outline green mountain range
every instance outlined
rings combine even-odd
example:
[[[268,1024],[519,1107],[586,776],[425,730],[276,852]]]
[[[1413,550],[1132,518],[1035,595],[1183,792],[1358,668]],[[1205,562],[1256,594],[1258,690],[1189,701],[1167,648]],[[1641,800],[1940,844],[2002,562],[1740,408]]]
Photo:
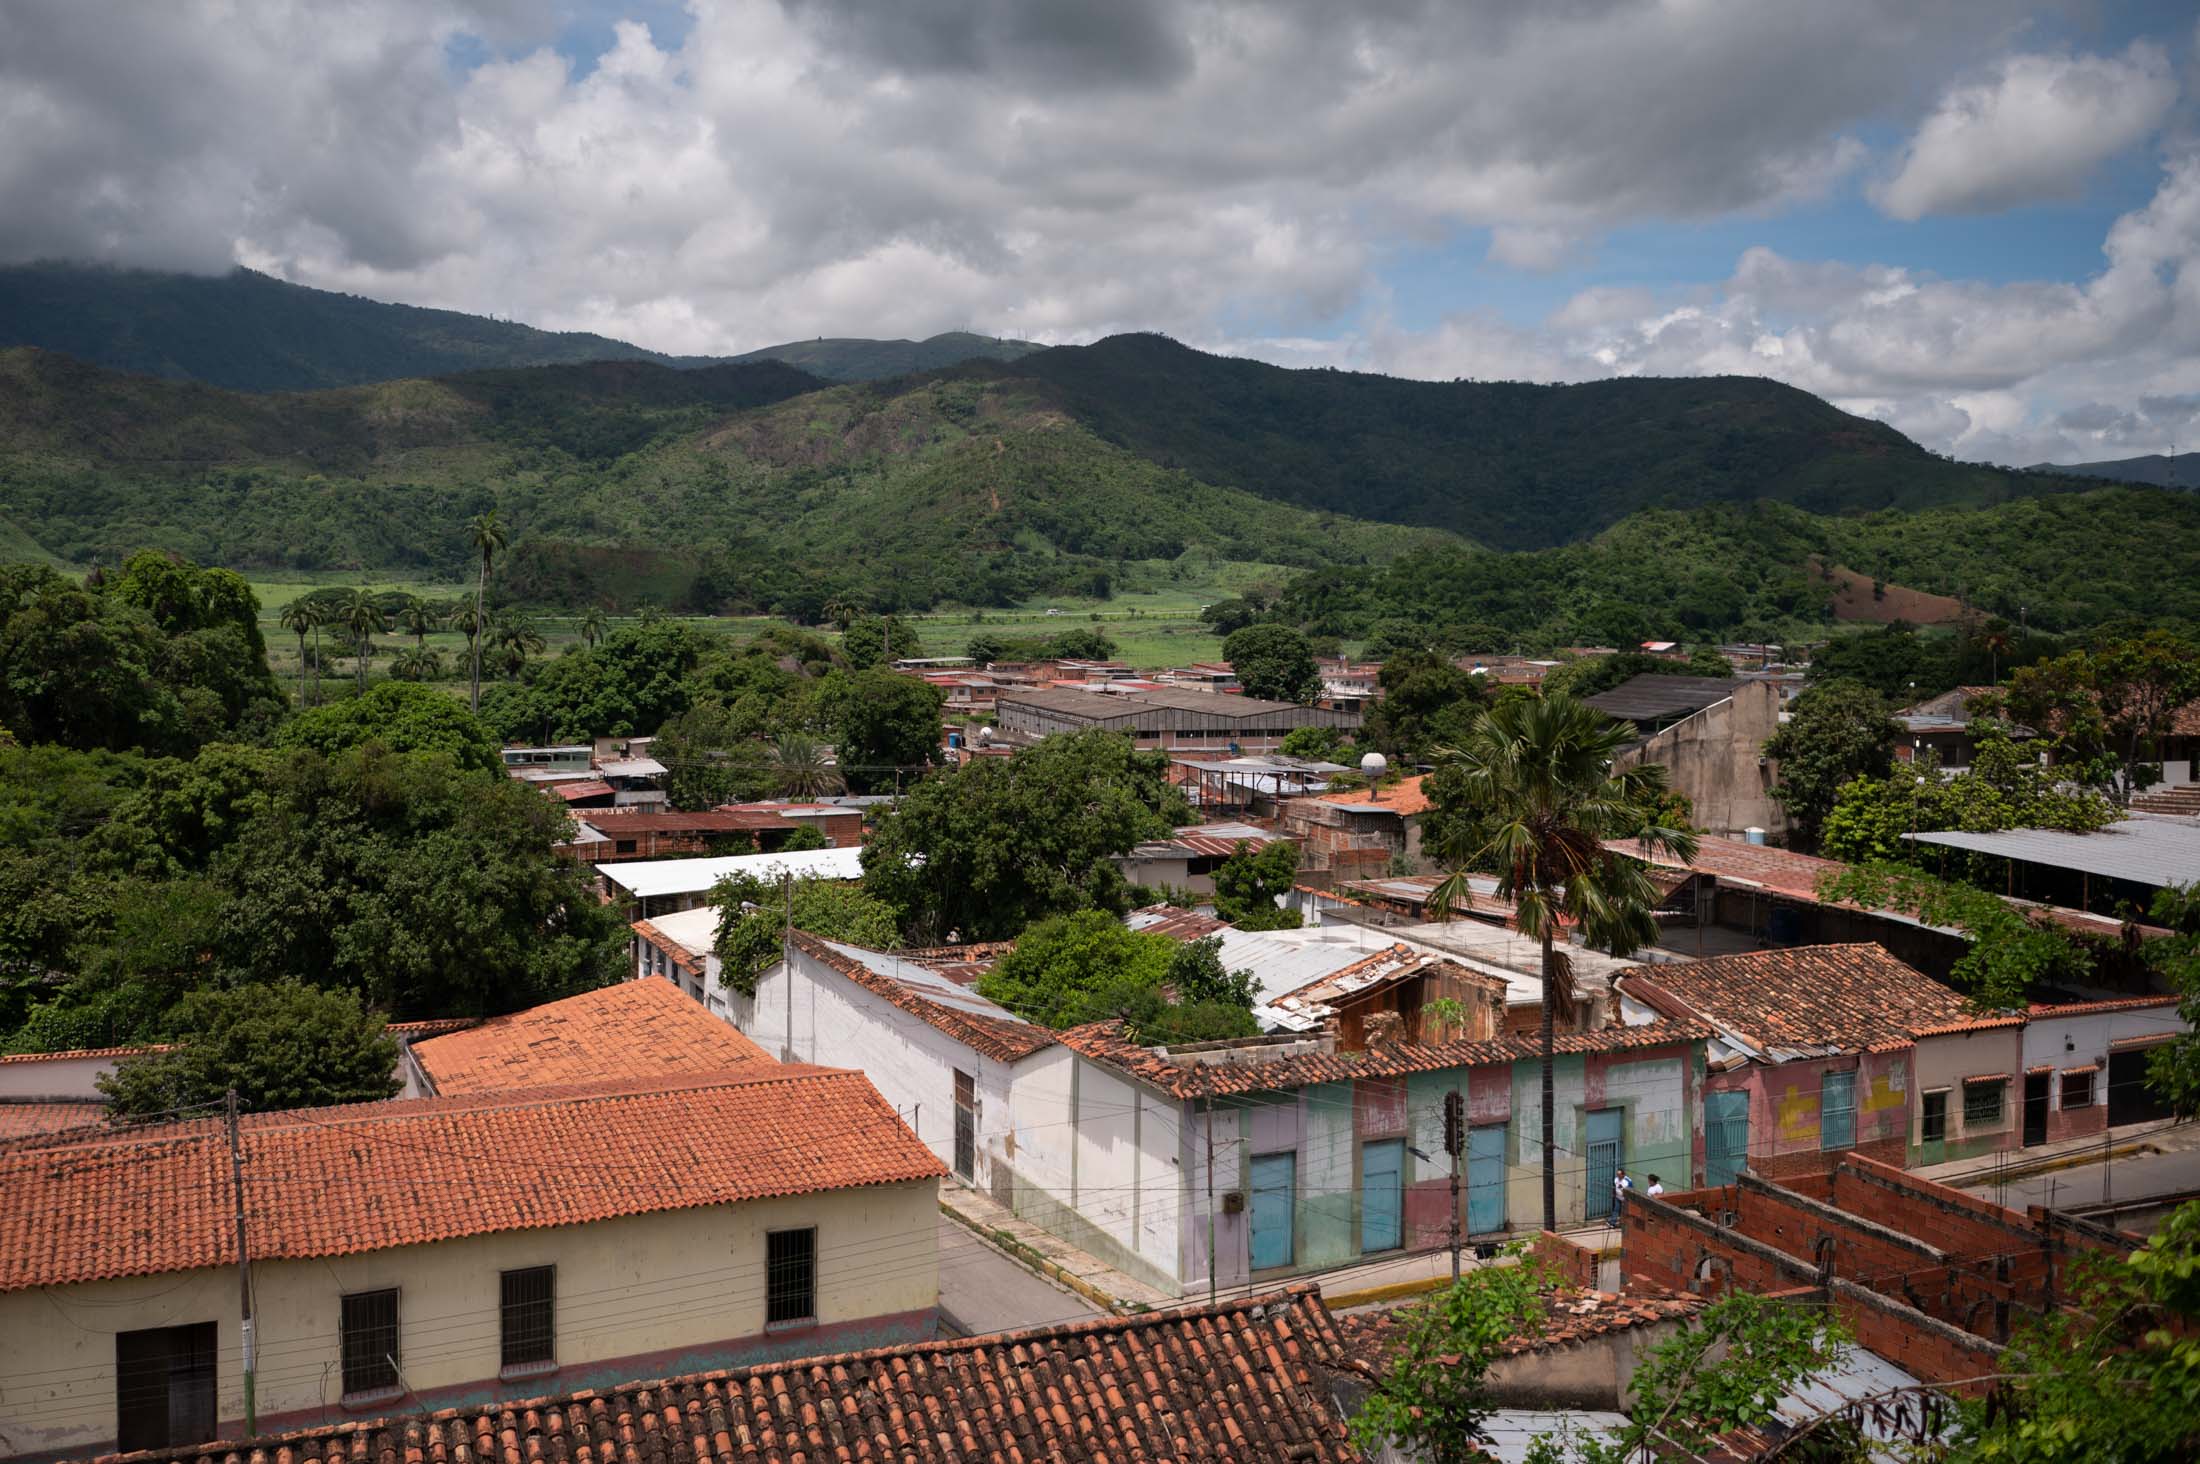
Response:
[[[2189,455],[2173,457],[2161,453],[2117,460],[2106,460],[2063,465],[2037,465],[2032,471],[2052,472],[2129,483],[2200,490],[2200,457]]]
[[[215,276],[55,263],[0,266],[0,347],[28,346],[68,354],[99,366],[253,392],[309,390],[492,368],[632,360],[687,367],[778,359],[830,380],[860,380],[938,368],[973,358],[1010,360],[1041,348],[1029,343],[951,332],[922,341],[839,339],[790,342],[726,358],[670,356],[596,334],[547,332],[520,324],[456,312],[394,304],[291,284],[243,268]]]

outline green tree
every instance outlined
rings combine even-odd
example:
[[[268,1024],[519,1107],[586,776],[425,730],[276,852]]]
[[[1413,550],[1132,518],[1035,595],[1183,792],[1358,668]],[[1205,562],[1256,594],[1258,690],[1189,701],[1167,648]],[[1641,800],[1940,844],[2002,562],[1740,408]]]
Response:
[[[1127,910],[1129,888],[1113,861],[1144,839],[1164,837],[1191,813],[1180,792],[1166,782],[1166,758],[1137,750],[1120,734],[1096,731],[1049,738],[1011,758],[983,758],[925,777],[882,818],[863,855],[866,888],[904,913],[905,930],[914,942],[1010,939],[1034,920],[1082,909]]]
[[[753,729],[719,701],[708,701],[689,708],[659,727],[652,755],[668,769],[664,787],[673,807],[682,811],[703,811],[726,803],[752,801],[779,791],[764,745],[753,737]]]
[[[445,616],[434,603],[418,595],[408,594],[403,597],[396,614],[396,623],[403,632],[415,636],[417,650],[425,651],[425,637],[443,627]]]
[[[479,714],[481,642],[488,623],[485,595],[487,581],[496,557],[504,551],[508,543],[508,531],[494,510],[475,515],[467,524],[466,536],[479,563],[476,591],[468,635],[470,660],[469,683],[469,711]]]
[[[532,739],[558,740],[650,734],[689,707],[694,689],[688,681],[702,660],[702,641],[694,630],[672,621],[653,621],[619,628],[594,649],[569,647],[561,656],[529,666],[525,684],[492,687],[482,701],[481,721],[496,735],[506,741]]]
[[[364,694],[367,680],[367,667],[373,653],[372,635],[390,630],[390,620],[377,598],[367,589],[354,589],[345,597],[341,614],[343,624],[354,641],[354,665],[357,689]]]
[[[863,616],[853,620],[843,633],[842,652],[849,666],[859,671],[883,666],[894,660],[923,655],[922,647],[914,629],[898,617],[889,615],[882,617]]]
[[[1813,654],[1807,673],[1811,682],[1845,680],[1862,682],[1900,708],[1951,690],[1956,685],[1955,666],[1945,647],[1923,640],[1912,626],[1898,621],[1877,630],[1839,635]]]
[[[2200,1112],[2200,971],[2200,883],[2159,889],[2150,905],[2149,919],[2174,933],[2147,943],[2144,956],[2166,986],[2180,995],[2178,1014],[2184,1028],[2172,1042],[2156,1048],[2149,1056],[2148,1083],[2181,1117]]]
[[[829,839],[813,823],[803,822],[781,841],[775,852],[789,853],[814,851],[833,847]]]
[[[2145,1245],[2124,1256],[2084,1261],[2063,1305],[2039,1314],[2027,1309],[2006,1353],[2009,1378],[1986,1400],[1965,1402],[1954,1458],[2004,1464],[2167,1464],[2200,1456],[2200,1251],[2200,1201],[2175,1210]]]
[[[1686,674],[1715,678],[1731,678],[1734,674],[1733,665],[1715,645],[1700,645],[1691,652],[1685,665]]]
[[[1947,830],[1986,831],[2020,827],[2086,832],[2114,822],[2118,812],[2097,791],[2065,788],[2051,769],[2044,769],[1992,721],[1972,723],[1976,743],[1970,768],[1954,777],[1942,777],[1933,762],[1903,765],[1884,778],[1859,777],[1842,786],[1822,828],[1821,849],[1826,856],[1849,863],[1889,861],[1917,864],[1940,860],[1941,851],[1906,838],[1909,833]]]
[[[1429,904],[1443,919],[1476,899],[1469,875],[1480,867],[1495,872],[1497,897],[1514,905],[1520,932],[1541,944],[1541,1111],[1544,1229],[1556,1229],[1554,1026],[1557,1002],[1570,987],[1555,942],[1562,920],[1579,928],[1588,944],[1623,955],[1655,941],[1658,893],[1640,862],[1615,856],[1602,846],[1608,838],[1635,837],[1645,849],[1691,860],[1698,844],[1691,830],[1642,825],[1641,808],[1666,790],[1665,768],[1655,763],[1614,770],[1613,761],[1633,735],[1632,730],[1568,696],[1504,700],[1479,720],[1461,747],[1440,752],[1465,807],[1446,810],[1475,830],[1479,845],[1441,850],[1454,869],[1431,893]]]
[[[380,1100],[394,1096],[401,1086],[394,1075],[399,1049],[380,1014],[365,1007],[355,993],[288,982],[196,991],[182,1001],[173,1016],[174,1045],[170,1050],[127,1060],[97,1082],[119,1117],[142,1117],[221,1102],[227,1090],[236,1089],[241,1107],[257,1112]]]
[[[410,681],[386,681],[351,699],[315,709],[288,721],[275,739],[279,747],[309,748],[327,757],[373,742],[392,752],[435,752],[448,756],[458,767],[504,777],[500,744],[451,696]]]
[[[1893,750],[1902,731],[1878,693],[1859,681],[1817,682],[1796,699],[1788,718],[1765,744],[1764,752],[1779,764],[1772,795],[1791,816],[1804,839],[1813,844],[1842,787],[1858,777],[1885,778],[1893,767]]]
[[[1360,739],[1402,763],[1417,762],[1433,747],[1462,741],[1485,704],[1481,679],[1428,651],[1407,651],[1385,661],[1377,677],[1384,695],[1367,712]]]
[[[320,623],[318,607],[307,598],[299,597],[285,606],[279,616],[280,623],[296,635],[298,642],[299,668],[298,706],[301,710],[307,705],[306,676],[308,665],[307,639],[310,632],[316,631]]]
[[[1286,733],[1279,746],[1282,755],[1306,760],[1335,762],[1349,756],[1351,749],[1343,732],[1339,728],[1319,726],[1301,726]]]
[[[980,632],[970,638],[965,647],[964,655],[981,668],[1005,659],[1008,643],[1002,636],[989,632]]]
[[[1974,1005],[1993,1012],[2020,1009],[2042,989],[2086,984],[2095,963],[2087,946],[2054,921],[2017,908],[1998,895],[1964,884],[1938,879],[1903,864],[1877,863],[1852,866],[1820,882],[1819,896],[1826,901],[1851,901],[1867,909],[1899,911],[1931,926],[1960,929],[1972,943],[1950,970],[1954,983],[1968,992]]]
[[[1131,1040],[1145,1042],[1199,1041],[1253,1035],[1258,1029],[1250,1010],[1255,988],[1250,972],[1226,972],[1220,958],[1220,938],[1185,944],[1165,935],[1131,931],[1117,916],[1097,909],[1043,919],[1029,927],[978,986],[981,995],[1037,1023],[1059,1029],[1110,1019],[1122,1021]]]
[[[402,650],[392,661],[391,675],[400,680],[411,682],[426,682],[440,679],[442,675],[442,662],[437,652],[416,646]]]
[[[539,654],[546,648],[546,640],[531,617],[516,611],[501,611],[492,617],[487,638],[504,656],[508,675],[516,677],[524,670],[529,658]]]
[[[1229,635],[1223,645],[1224,658],[1230,662],[1238,682],[1249,697],[1309,705],[1321,696],[1322,684],[1318,668],[1303,634],[1277,623],[1247,626]]]
[[[852,672],[835,672],[827,676],[819,688],[819,710],[834,739],[842,774],[859,793],[893,788],[941,759],[943,690],[920,679],[881,668]]]
[[[1218,866],[1213,876],[1216,916],[1242,930],[1255,931],[1297,928],[1301,922],[1298,912],[1280,907],[1277,901],[1291,891],[1299,861],[1299,847],[1289,840],[1276,840],[1260,845],[1240,841],[1230,857]]]
[[[585,644],[592,650],[609,631],[609,619],[602,607],[591,605],[581,616],[578,625],[578,632]]]
[[[829,880],[798,879],[788,888],[743,875],[721,880],[712,890],[708,902],[721,913],[714,948],[721,961],[721,981],[731,990],[753,998],[760,974],[781,959],[783,934],[790,914],[794,928],[818,937],[881,950],[893,950],[900,944],[894,910],[853,885]]]
[[[846,785],[834,762],[828,761],[824,747],[814,739],[798,733],[787,733],[778,738],[772,746],[770,757],[771,774],[777,790],[785,798],[809,800],[839,792]]]
[[[1541,684],[1544,694],[1561,694],[1581,699],[1608,691],[1640,675],[1687,675],[1692,673],[1676,663],[1635,651],[1629,651],[1603,656],[1583,656],[1570,659],[1546,673]]]

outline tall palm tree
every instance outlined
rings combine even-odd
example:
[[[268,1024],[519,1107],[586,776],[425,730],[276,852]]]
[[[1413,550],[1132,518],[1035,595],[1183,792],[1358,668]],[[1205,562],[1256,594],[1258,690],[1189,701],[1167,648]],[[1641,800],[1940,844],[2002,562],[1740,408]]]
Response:
[[[284,607],[279,615],[279,622],[297,636],[299,649],[298,704],[302,710],[306,703],[307,635],[319,625],[314,604],[301,595]]]
[[[827,600],[822,608],[824,618],[843,634],[861,613],[859,608],[844,597],[836,596]]]
[[[426,636],[442,627],[445,617],[441,609],[434,603],[420,596],[407,594],[403,599],[397,613],[397,621],[405,633],[413,634],[416,639],[416,647],[424,651]]]
[[[1611,762],[1635,733],[1567,695],[1504,701],[1477,720],[1458,749],[1438,749],[1437,757],[1459,775],[1472,816],[1462,847],[1443,851],[1455,869],[1432,891],[1429,902],[1441,920],[1473,903],[1469,872],[1478,868],[1495,875],[1497,899],[1513,903],[1520,931],[1541,944],[1541,1120],[1544,1228],[1556,1230],[1554,1020],[1558,1000],[1571,994],[1570,970],[1555,945],[1562,924],[1576,925],[1589,945],[1623,955],[1655,940],[1658,893],[1642,864],[1607,851],[1604,840],[1634,836],[1644,850],[1692,860],[1698,843],[1692,830],[1645,824],[1646,812],[1668,786],[1664,766],[1649,763],[1614,772]]]
[[[364,692],[367,678],[367,667],[373,653],[372,635],[390,631],[391,622],[379,599],[370,590],[358,589],[352,591],[342,602],[338,613],[339,621],[350,633],[354,641],[354,661],[358,691]]]
[[[473,516],[467,530],[470,542],[480,561],[473,617],[477,628],[485,624],[485,585],[495,557],[507,547],[508,537],[507,529],[494,510]],[[479,629],[471,641],[470,666],[470,710],[478,712],[480,685],[480,638]]]
[[[798,733],[790,733],[779,736],[770,755],[774,780],[781,794],[790,798],[807,799],[838,792],[845,786],[841,773],[825,759],[823,747],[814,739]]]
[[[593,649],[609,630],[609,618],[600,606],[590,606],[580,618],[578,629],[581,637],[589,648]]]
[[[541,653],[546,647],[545,639],[530,617],[516,611],[499,614],[491,618],[486,638],[505,654],[510,674],[517,675],[529,656]]]

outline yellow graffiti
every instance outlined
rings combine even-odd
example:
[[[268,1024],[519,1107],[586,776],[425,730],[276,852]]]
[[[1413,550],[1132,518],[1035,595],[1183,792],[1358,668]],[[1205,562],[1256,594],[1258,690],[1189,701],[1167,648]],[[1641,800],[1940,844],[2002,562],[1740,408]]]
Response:
[[[1776,1107],[1776,1127],[1783,1138],[1799,1142],[1815,1138],[1820,1130],[1820,1097],[1815,1091],[1798,1086],[1781,1096]]]
[[[1872,1078],[1862,1105],[1862,1112],[1875,1113],[1893,1109],[1907,1109],[1907,1094],[1886,1074]]]

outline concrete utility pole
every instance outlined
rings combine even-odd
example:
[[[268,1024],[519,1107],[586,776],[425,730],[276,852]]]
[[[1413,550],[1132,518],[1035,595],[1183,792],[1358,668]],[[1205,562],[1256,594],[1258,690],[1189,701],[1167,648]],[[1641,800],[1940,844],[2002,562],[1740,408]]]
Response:
[[[1455,1088],[1444,1097],[1444,1144],[1450,1159],[1450,1222],[1449,1226],[1451,1277],[1455,1285],[1461,1276],[1462,1225],[1460,1202],[1462,1156],[1465,1148],[1464,1096]]]
[[[241,1308],[242,1373],[246,1435],[256,1435],[256,1370],[254,1309],[246,1231],[246,1209],[243,1188],[241,1148],[239,1134],[239,1101],[237,1092],[232,1086],[225,1095],[226,1129],[231,1161]]]
[[[1217,1299],[1216,1257],[1217,1253],[1214,1172],[1215,1156],[1212,1095],[1205,1099],[1206,1190],[1207,1210],[1207,1263],[1211,1306]]]

